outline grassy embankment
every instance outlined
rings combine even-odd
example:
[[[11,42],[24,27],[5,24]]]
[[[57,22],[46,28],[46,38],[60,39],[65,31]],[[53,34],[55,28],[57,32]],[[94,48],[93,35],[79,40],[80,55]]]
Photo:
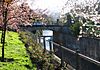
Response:
[[[23,43],[19,40],[19,34],[15,32],[8,32],[6,33],[6,37],[5,50],[4,48],[5,52],[4,55],[5,53],[5,62],[0,62],[0,70],[36,70],[36,66],[34,65],[32,65],[31,61],[26,51],[26,48],[25,48]],[[2,45],[0,42],[0,59],[2,55],[1,51],[2,53]],[[0,35],[1,37],[1,32]]]
[[[54,67],[55,67],[53,63],[50,61],[54,59],[52,59],[50,54],[45,52],[45,54],[43,49],[41,45],[42,44],[40,44],[36,42],[36,38],[37,34],[34,34],[30,32],[23,32],[23,31],[19,33],[21,38],[20,40],[24,42],[23,43],[27,44],[26,49],[27,47],[27,51],[30,55],[30,57],[32,61],[32,63],[35,63],[39,69],[44,70],[55,70]]]

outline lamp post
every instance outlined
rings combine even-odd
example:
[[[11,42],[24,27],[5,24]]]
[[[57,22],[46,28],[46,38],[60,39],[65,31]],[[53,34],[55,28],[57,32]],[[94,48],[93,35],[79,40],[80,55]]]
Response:
[[[9,4],[10,4],[12,0],[2,0],[2,5],[3,9],[2,7],[3,11],[3,21],[2,34],[1,42],[2,44],[2,57],[1,61],[4,61],[4,51],[5,39],[6,32],[7,20],[8,9],[7,8]],[[6,5],[7,5],[7,7],[3,6]]]

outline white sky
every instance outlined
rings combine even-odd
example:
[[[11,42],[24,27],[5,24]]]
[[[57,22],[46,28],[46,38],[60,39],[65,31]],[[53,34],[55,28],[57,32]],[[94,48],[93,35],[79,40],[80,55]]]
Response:
[[[65,4],[66,0],[36,0],[34,4],[33,3],[31,4],[33,9],[39,8],[43,9],[47,9],[51,11],[57,11],[61,10],[61,7]]]
[[[47,8],[49,10],[53,11],[57,11],[61,10],[63,6],[64,6],[67,1],[68,1],[68,3],[72,4],[72,2],[75,3],[77,1],[77,3],[83,2],[81,3],[83,3],[87,1],[87,3],[90,2],[97,1],[97,0],[35,0],[34,4],[32,1],[33,0],[28,0],[28,4],[29,2],[31,6],[31,8],[36,9],[37,8],[46,9]],[[70,9],[69,6],[68,9]]]
[[[78,5],[79,4],[83,5],[80,3],[85,3],[85,6],[87,2],[87,4],[91,2],[92,3],[93,3],[98,0],[35,0],[35,2],[32,0],[27,0],[28,3],[32,9],[47,9],[47,11],[49,11],[48,15],[50,15],[55,19],[60,18],[58,17],[62,14],[64,14],[70,11],[70,10],[73,6],[74,4],[75,6],[75,1]],[[65,7],[65,6],[66,2],[67,4],[66,8],[62,11],[62,8]]]

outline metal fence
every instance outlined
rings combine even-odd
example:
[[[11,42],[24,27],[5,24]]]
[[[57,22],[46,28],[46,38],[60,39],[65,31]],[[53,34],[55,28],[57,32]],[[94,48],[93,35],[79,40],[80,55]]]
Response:
[[[67,63],[77,70],[100,70],[100,62],[95,60],[80,53],[78,49],[75,50],[77,51],[73,50],[72,50],[63,46],[58,44],[54,42],[49,40],[49,43],[50,47],[49,45],[50,49],[50,54],[52,54],[52,52],[61,59],[61,65],[62,67],[65,61]],[[46,51],[46,45],[44,45],[45,49],[44,47],[44,51]],[[52,46],[53,43],[53,48]]]
[[[78,49],[75,50],[77,51],[74,51],[70,49],[60,45],[51,41],[53,44],[53,48],[55,56],[56,54],[60,59],[61,57],[62,62],[64,62],[64,61],[69,64],[74,68],[77,70],[100,70],[100,62],[86,56],[82,54],[80,54]]]

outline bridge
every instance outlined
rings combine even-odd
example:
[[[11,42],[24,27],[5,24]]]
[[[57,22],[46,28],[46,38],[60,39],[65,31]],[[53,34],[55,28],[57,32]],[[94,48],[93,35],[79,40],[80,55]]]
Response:
[[[20,25],[22,26],[18,26],[23,30],[27,30],[31,31],[38,30],[46,30],[59,31],[60,30],[61,32],[62,29],[68,32],[67,30],[68,30],[67,26],[65,25],[35,25],[31,26],[31,25],[26,26]]]

